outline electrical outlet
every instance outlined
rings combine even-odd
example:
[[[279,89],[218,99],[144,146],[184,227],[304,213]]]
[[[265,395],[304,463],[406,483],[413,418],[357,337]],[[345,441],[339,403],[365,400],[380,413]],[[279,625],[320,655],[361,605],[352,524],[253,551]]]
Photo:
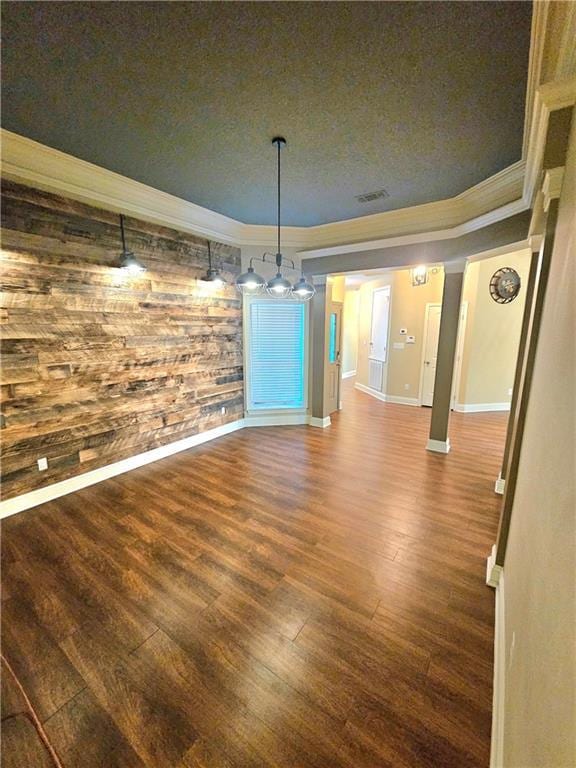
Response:
[[[508,396],[512,396],[513,390],[514,389],[510,388],[508,390]]]
[[[226,408],[227,407],[223,406],[221,408],[221,414],[224,415],[226,414]]]
[[[37,463],[39,471],[44,471],[48,469],[48,462],[46,457],[44,457],[37,460]]]
[[[404,385],[404,390],[409,390],[410,388],[410,384],[406,383]]]

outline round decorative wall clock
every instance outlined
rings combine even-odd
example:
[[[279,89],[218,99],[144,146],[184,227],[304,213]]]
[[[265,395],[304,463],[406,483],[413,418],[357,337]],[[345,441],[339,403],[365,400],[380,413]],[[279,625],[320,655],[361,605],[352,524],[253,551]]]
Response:
[[[490,294],[494,301],[500,304],[506,304],[511,302],[517,297],[520,290],[521,284],[520,276],[513,268],[507,267],[503,267],[495,272],[490,281],[489,286]]]

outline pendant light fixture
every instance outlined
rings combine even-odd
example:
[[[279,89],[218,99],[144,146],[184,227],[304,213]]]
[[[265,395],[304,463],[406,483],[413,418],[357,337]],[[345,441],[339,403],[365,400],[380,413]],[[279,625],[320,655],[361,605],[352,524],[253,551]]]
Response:
[[[120,222],[122,245],[122,252],[120,256],[120,261],[119,266],[131,275],[137,275],[146,271],[146,269],[137,259],[134,253],[128,250],[126,244],[124,215],[120,214]]]
[[[263,277],[262,277],[256,273],[252,265],[252,258],[250,264],[246,273],[241,274],[236,281],[236,287],[241,293],[247,295],[260,293],[266,287],[266,282]]]
[[[315,292],[314,286],[308,282],[303,274],[295,286],[282,274],[282,270],[287,268],[296,271],[293,260],[283,258],[281,251],[281,150],[286,144],[286,139],[280,136],[273,138],[272,143],[277,148],[277,251],[275,255],[265,253],[260,257],[252,257],[247,272],[239,276],[236,281],[236,287],[244,295],[257,294],[265,290],[272,296],[276,298],[293,298],[305,301],[311,299]],[[254,271],[253,264],[254,258],[265,263],[275,263],[277,269],[276,275],[267,282],[266,280]],[[292,266],[285,265],[285,261],[290,261]],[[273,257],[272,262],[267,257]]]
[[[295,285],[293,289],[293,294],[301,300],[305,301],[311,299],[315,293],[315,289],[313,285],[307,281],[303,273],[299,281]]]
[[[211,245],[209,240],[207,240],[208,254],[208,259],[209,265],[206,274],[200,278],[203,282],[207,282],[218,288],[226,285],[226,282],[220,274],[219,270],[212,267],[211,250]]]

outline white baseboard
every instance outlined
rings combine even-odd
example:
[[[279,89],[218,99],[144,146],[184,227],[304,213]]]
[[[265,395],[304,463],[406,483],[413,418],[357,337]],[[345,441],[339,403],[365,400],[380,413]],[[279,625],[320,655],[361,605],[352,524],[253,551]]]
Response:
[[[379,400],[386,402],[386,395],[379,391],[357,382],[356,381],[354,388]]]
[[[244,418],[243,425],[245,427],[280,426],[304,425],[309,423],[309,415],[305,412],[292,413],[290,412],[280,412],[278,413],[265,413],[261,414],[253,413],[247,413]]]
[[[322,418],[318,417],[314,417],[310,416],[308,420],[308,424],[314,427],[325,428],[331,426],[331,421],[330,416]]]
[[[413,406],[419,406],[420,404],[418,398],[401,397],[401,396],[386,395],[386,402],[395,404],[399,404]]]
[[[383,402],[414,406],[419,406],[419,400],[416,398],[411,398],[389,395],[362,384],[356,383],[354,388]]]
[[[128,458],[73,477],[0,502],[0,519],[39,505],[131,470],[228,434],[244,427],[244,419],[240,419],[180,440],[176,441]]]
[[[490,768],[504,768],[505,681],[506,665],[505,603],[505,585],[504,574],[502,569],[496,589],[495,624],[494,659],[493,692],[492,723]]]
[[[496,544],[492,548],[490,556],[487,559],[486,582],[487,585],[493,587],[497,587],[502,573],[502,567],[496,564]]]
[[[504,478],[503,479],[500,472],[498,479],[495,481],[495,485],[494,489],[497,494],[503,495],[505,490],[505,482],[506,482]]]
[[[430,439],[429,438],[426,446],[427,450],[444,454],[448,454],[450,451],[450,441],[448,437],[445,441]]]
[[[50,501],[134,469],[223,436],[243,428],[264,426],[308,425],[324,428],[331,426],[331,417],[319,418],[312,417],[305,413],[289,414],[291,413],[277,414],[248,415],[241,419],[133,456],[70,478],[0,502],[0,519],[1,519]]]
[[[307,425],[317,427],[325,428],[331,426],[331,421],[330,416],[324,418],[314,417],[306,413],[278,413],[274,414],[265,414],[259,415],[251,414],[247,414],[243,421],[243,427],[284,426]]]
[[[453,406],[455,411],[464,413],[483,412],[506,411],[510,410],[510,402],[504,402],[502,403],[457,403]]]
[[[353,377],[357,375],[357,371],[355,370],[351,370],[353,371],[344,372],[342,375],[342,379],[345,379]]]

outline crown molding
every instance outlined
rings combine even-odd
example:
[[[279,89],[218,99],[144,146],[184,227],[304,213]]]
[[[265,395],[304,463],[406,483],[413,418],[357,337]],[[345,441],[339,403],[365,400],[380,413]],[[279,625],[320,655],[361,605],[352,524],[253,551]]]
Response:
[[[268,247],[275,241],[276,229],[272,226],[249,225],[184,200],[6,130],[2,130],[2,174],[6,178],[116,212],[121,212],[225,243]],[[428,241],[453,236],[479,226],[483,226],[518,212],[524,177],[524,162],[520,161],[454,197],[422,205],[310,227],[283,227],[283,245],[300,249],[313,249],[345,244],[371,248],[378,239],[410,236]],[[444,231],[459,228],[452,236]]]
[[[531,41],[529,59],[523,146],[523,157],[526,161],[525,181],[522,197],[527,208],[532,208],[542,180],[541,174],[550,113],[555,110],[571,106],[576,103],[576,47],[573,42],[576,37],[576,3],[562,3],[549,0],[535,0],[532,5]]]
[[[531,41],[530,47],[527,82],[522,156],[526,159],[528,148],[536,93],[541,81],[541,77],[550,4],[547,0],[538,0],[532,4]]]
[[[122,212],[146,220],[228,243],[236,244],[242,226],[240,222],[154,188],[9,131],[1,129],[2,176],[8,179],[30,185],[92,205],[98,206],[118,213]]]
[[[304,251],[307,257],[340,253],[451,238],[490,224],[532,207],[542,180],[542,165],[550,112],[576,104],[576,49],[573,44],[576,27],[576,3],[556,3],[549,0],[537,0],[533,5],[523,148],[523,159],[455,197],[407,208],[310,227],[283,227],[283,245]],[[7,178],[116,212],[123,212],[140,218],[229,244],[267,248],[275,242],[276,231],[274,226],[250,225],[212,211],[6,130],[1,130],[2,174]],[[541,85],[543,73],[554,80]],[[560,40],[555,30],[561,30]]]
[[[388,240],[394,237],[422,235],[426,241],[442,238],[442,231],[462,225],[481,216],[487,215],[490,223],[518,212],[518,201],[522,195],[525,162],[519,161],[514,164],[454,197],[443,200],[373,215],[308,228],[307,251],[335,246],[355,245],[357,251],[359,244],[363,249],[380,247],[371,244],[382,238]],[[514,207],[513,212],[506,212],[508,204]]]
[[[569,80],[576,75],[576,47],[574,43],[576,36],[576,3],[561,3],[548,0],[535,0],[532,5],[531,39],[528,69],[522,158],[527,159],[530,152],[530,146],[535,128],[534,124],[539,118],[540,107],[537,103],[537,92],[543,84]]]
[[[565,80],[549,82],[541,86],[536,90],[526,164],[526,170],[524,182],[523,199],[526,209],[533,207],[534,201],[540,182],[549,121],[551,112],[573,106],[576,102],[576,76]]]
[[[240,229],[239,238],[236,243],[238,246],[255,246],[263,248],[270,248],[273,243],[275,252],[276,248],[277,230],[276,225],[259,225],[241,224]],[[282,245],[285,247],[304,248],[309,244],[315,227],[306,227],[288,226],[282,225]]]
[[[537,234],[535,235],[531,235],[528,239],[530,248],[532,252],[539,252],[543,244],[544,238],[543,234]]]
[[[576,75],[576,47],[574,43],[576,36],[576,4],[572,2],[558,2],[558,0],[534,0],[533,5],[533,21],[535,14],[541,18],[536,30],[532,30],[531,46],[538,44],[543,48],[538,85],[552,81],[564,80]]]
[[[544,211],[548,211],[551,200],[559,198],[561,191],[564,174],[564,167],[556,167],[545,172],[544,181],[542,186],[543,200],[543,205]]]
[[[367,251],[436,241],[453,239],[490,225],[525,211],[526,207],[521,198],[506,205],[453,227],[440,230],[418,232],[414,234],[408,234],[395,237],[383,238],[369,241],[346,243],[346,244],[314,249],[306,249],[298,252],[304,258],[311,258],[331,256],[362,251]]]

